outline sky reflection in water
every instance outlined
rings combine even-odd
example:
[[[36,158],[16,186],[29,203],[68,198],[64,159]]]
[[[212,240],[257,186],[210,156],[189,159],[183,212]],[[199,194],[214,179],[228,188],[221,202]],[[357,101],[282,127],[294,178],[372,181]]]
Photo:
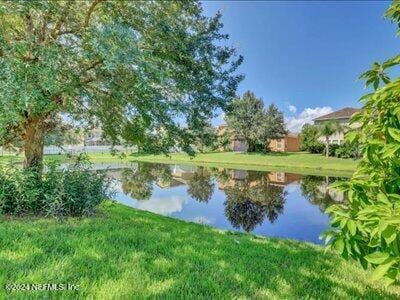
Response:
[[[209,225],[218,228],[251,232],[261,235],[295,239],[309,241],[315,243],[321,243],[318,237],[329,225],[329,218],[323,212],[329,205],[345,201],[344,194],[327,190],[327,186],[339,178],[320,176],[302,175],[280,172],[267,172],[174,165],[140,163],[131,165],[127,168],[113,169],[108,170],[108,176],[114,179],[115,199],[123,204],[140,209],[185,220]]]

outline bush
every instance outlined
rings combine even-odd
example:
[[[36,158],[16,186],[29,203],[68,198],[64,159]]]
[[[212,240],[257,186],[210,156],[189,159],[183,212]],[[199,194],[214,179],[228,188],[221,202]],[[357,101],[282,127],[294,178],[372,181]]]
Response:
[[[362,154],[362,158],[352,178],[330,187],[336,188],[348,194],[347,204],[333,205],[325,211],[330,214],[332,229],[325,233],[327,248],[334,248],[346,259],[351,258],[356,260],[366,269],[371,266],[374,270],[371,276],[373,280],[381,279],[387,285],[398,283],[400,276],[400,249],[399,245],[400,229],[400,159],[400,107],[399,103],[400,89],[400,78],[389,78],[388,74],[396,74],[392,68],[400,65],[399,55],[381,63],[374,62],[372,69],[362,74],[361,78],[366,80],[366,87],[372,86],[374,91],[362,97],[360,101],[363,105],[362,109],[351,117],[351,124],[358,125],[359,129],[347,133],[346,137],[349,142],[359,142]],[[385,15],[400,27],[400,5],[399,1],[394,1]]]
[[[28,169],[20,169],[13,167],[7,167],[0,169],[0,214],[19,215],[39,215],[50,216],[60,218],[68,216],[88,216],[93,214],[96,207],[100,204],[102,200],[109,197],[109,181],[105,181],[105,173],[100,171],[90,171],[90,165],[85,157],[80,156],[75,163],[65,168],[61,168],[59,163],[46,164],[42,177],[38,175],[37,171]]]
[[[356,142],[352,144],[348,142],[345,142],[338,147],[335,152],[335,156],[339,158],[357,158],[360,156],[359,153],[359,147]]]
[[[319,136],[319,132],[317,126],[308,124],[305,124],[302,128],[300,135],[300,149],[303,151],[307,151],[311,153],[323,153],[325,148],[325,145],[318,140]]]
[[[340,145],[336,144],[329,144],[329,156],[335,156],[337,149],[341,148],[340,147]],[[325,146],[324,144],[324,149],[323,153],[326,154]]]
[[[316,141],[318,142],[310,143],[307,146],[307,148],[302,148],[303,151],[307,151],[311,153],[324,153],[325,145],[323,143]]]

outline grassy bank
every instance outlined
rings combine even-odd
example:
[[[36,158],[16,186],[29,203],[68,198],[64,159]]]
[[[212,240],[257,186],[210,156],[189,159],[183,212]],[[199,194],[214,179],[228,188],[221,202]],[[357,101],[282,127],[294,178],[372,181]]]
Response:
[[[90,160],[95,163],[110,162],[125,162],[136,161],[166,163],[173,163],[195,165],[200,165],[212,167],[217,167],[236,168],[249,170],[270,171],[280,171],[297,173],[301,174],[335,176],[351,176],[356,167],[357,162],[351,159],[342,159],[331,157],[327,158],[320,154],[298,153],[272,153],[266,154],[256,153],[218,152],[216,153],[210,153],[198,154],[193,158],[183,153],[174,153],[169,156],[163,155],[152,155],[136,154],[128,155],[122,158],[118,155],[114,156],[108,153],[103,154],[99,153],[93,153],[89,154]],[[0,158],[0,162],[8,162],[11,160],[17,162],[22,162],[22,155],[17,156],[4,156]],[[46,155],[44,160],[58,160],[63,161],[67,160],[66,155]]]
[[[262,238],[247,234],[231,233],[144,212],[108,202],[102,206],[97,216],[89,219],[69,219],[63,223],[48,219],[1,219],[0,226],[0,298],[7,298],[82,297],[102,299],[158,297],[169,298],[287,298],[396,298],[400,297],[400,287],[385,289],[378,283],[374,283],[369,279],[370,273],[364,271],[354,264],[346,262],[331,252],[325,255],[321,247],[294,241]],[[78,291],[45,292],[33,291],[6,293],[4,287],[6,283],[67,283],[80,285]]]
[[[319,154],[299,153],[271,153],[265,154],[257,153],[217,152],[219,153],[209,153],[199,154],[192,158],[185,154],[181,153],[173,154],[169,157],[162,155],[146,155],[132,154],[131,159],[138,161],[169,163],[176,163],[200,165],[206,165],[212,167],[218,167],[237,168],[250,170],[271,171],[281,171],[312,175],[349,176],[354,172],[357,162],[351,159],[342,159],[331,157],[327,158]]]

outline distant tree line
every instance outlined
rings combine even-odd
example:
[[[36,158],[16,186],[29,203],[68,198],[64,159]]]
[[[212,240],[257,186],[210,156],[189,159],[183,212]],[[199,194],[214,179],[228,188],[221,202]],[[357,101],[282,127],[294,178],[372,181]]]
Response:
[[[346,130],[346,128],[342,127],[339,123],[335,122],[325,122],[324,124],[318,125],[305,124],[302,128],[300,135],[300,150],[312,153],[321,153],[328,157],[333,156],[341,158],[359,158],[359,146],[357,142],[353,142],[351,143],[347,141],[341,144],[330,144],[329,137],[338,132],[342,132]],[[321,142],[322,139],[325,142]]]

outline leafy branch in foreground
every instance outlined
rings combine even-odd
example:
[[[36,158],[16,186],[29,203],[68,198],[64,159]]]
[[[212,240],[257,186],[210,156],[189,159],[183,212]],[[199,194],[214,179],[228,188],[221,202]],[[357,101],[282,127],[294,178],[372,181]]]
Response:
[[[400,78],[391,80],[387,74],[390,69],[400,64],[400,55],[381,63],[374,63],[372,69],[361,75],[367,86],[373,85],[374,92],[363,96],[360,100],[363,104],[362,110],[354,115],[351,121],[360,125],[360,130],[347,133],[347,139],[351,142],[360,141],[363,158],[351,180],[345,183],[338,183],[330,186],[348,192],[348,203],[344,205],[334,205],[325,210],[330,214],[333,230],[326,232],[325,236],[328,248],[334,248],[346,258],[352,258],[360,262],[364,268],[374,267],[373,279],[383,278],[388,285],[393,283],[400,275],[400,150]],[[400,1],[394,1],[390,7],[386,16],[390,18],[400,26]]]

